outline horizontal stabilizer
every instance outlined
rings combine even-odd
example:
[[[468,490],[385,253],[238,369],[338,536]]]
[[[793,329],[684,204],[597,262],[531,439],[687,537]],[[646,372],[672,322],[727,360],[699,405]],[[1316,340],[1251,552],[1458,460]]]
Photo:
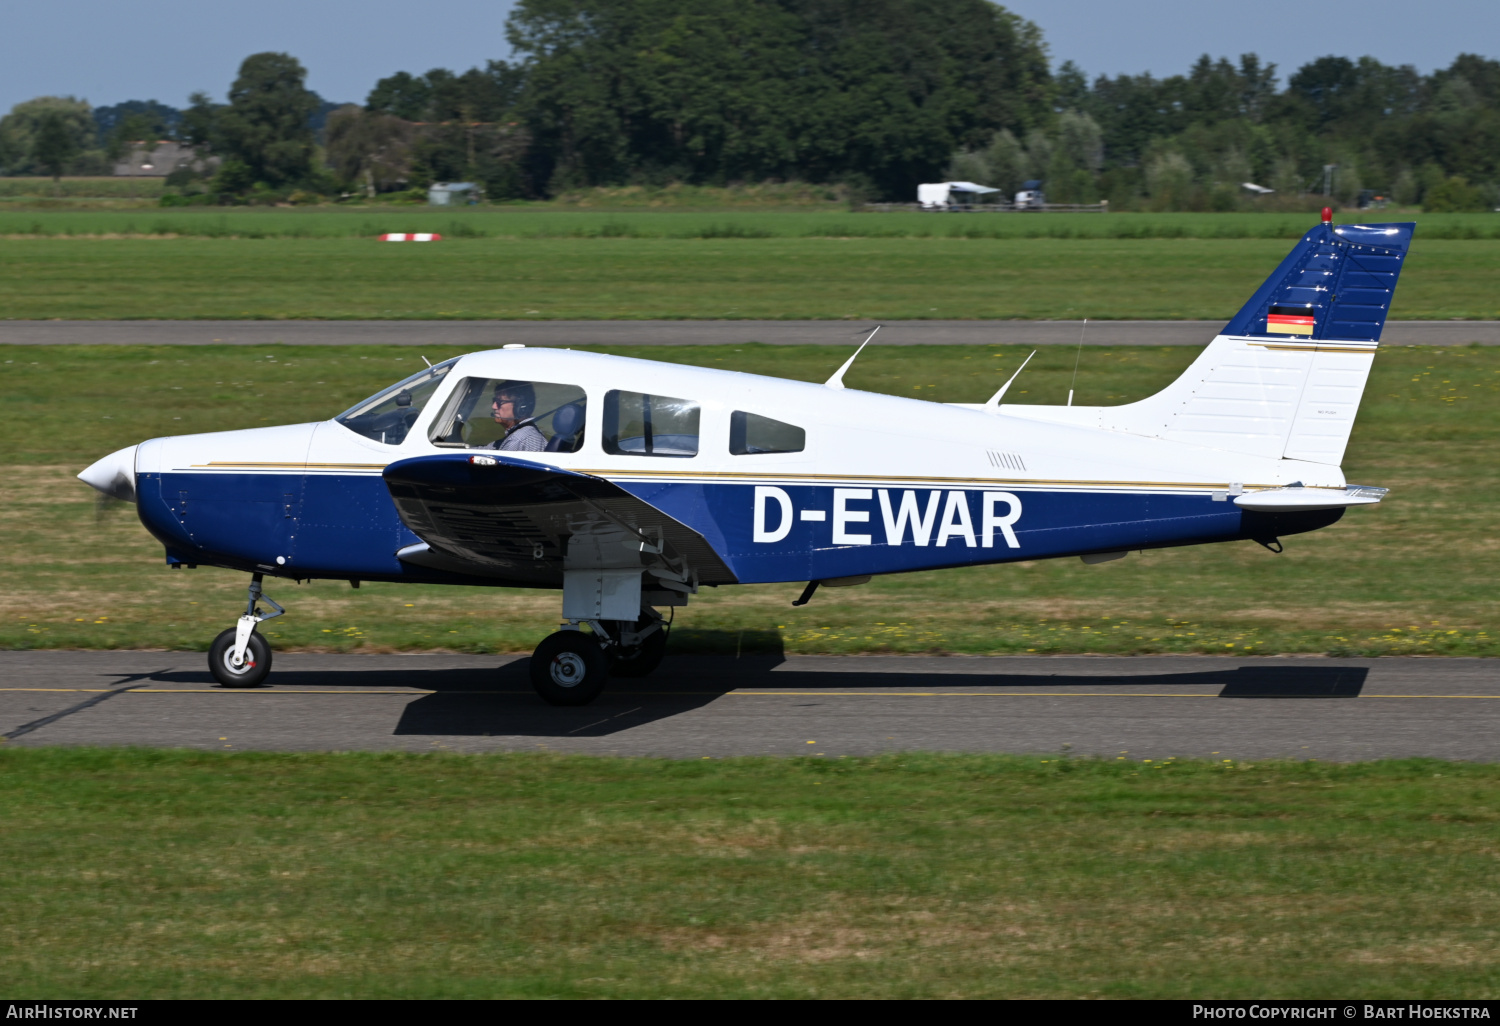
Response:
[[[1381,501],[1388,489],[1370,486],[1348,486],[1344,489],[1291,486],[1283,488],[1265,489],[1248,492],[1235,497],[1234,503],[1244,509],[1259,512],[1280,513],[1346,508],[1353,506],[1374,504]]]

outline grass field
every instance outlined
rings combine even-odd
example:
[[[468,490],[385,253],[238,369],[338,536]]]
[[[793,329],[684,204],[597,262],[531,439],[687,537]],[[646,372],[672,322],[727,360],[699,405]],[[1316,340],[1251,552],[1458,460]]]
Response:
[[[1499,432],[1500,350],[1477,348],[1395,348],[1379,354],[1344,468],[1350,480],[1394,489],[1379,509],[1354,511],[1333,528],[1290,539],[1279,557],[1251,543],[1156,551],[1097,566],[1062,560],[889,577],[864,587],[823,591],[809,607],[792,609],[797,585],[732,588],[701,596],[680,613],[673,644],[681,650],[783,650],[793,652],[1326,652],[1340,654],[1495,654],[1500,553],[1491,525],[1500,479],[1493,457]],[[5,437],[0,646],[204,648],[243,603],[244,575],[210,569],[171,572],[127,505],[100,506],[73,474],[101,455],[150,436],[324,419],[421,365],[411,348],[271,347],[0,347],[0,437]],[[273,645],[341,650],[449,649],[474,652],[530,650],[556,621],[554,594],[457,587],[284,583],[271,592],[291,613],[266,627]],[[1026,354],[1019,347],[876,347],[866,352],[847,377],[852,387],[944,401],[982,401]],[[1188,347],[1089,349],[1078,373],[1077,402],[1111,404],[1142,397],[1169,382],[1195,355]],[[752,346],[629,348],[624,354],[822,381],[844,356],[824,347]],[[1011,394],[1022,402],[1060,403],[1067,393],[1074,353],[1062,347],[1041,350]],[[454,354],[435,348],[424,352],[433,361]]]
[[[280,319],[653,319],[657,318],[882,319],[1228,319],[1311,220],[1286,214],[958,215],[761,211],[597,213],[553,207],[443,211],[420,207],[341,210],[0,211],[0,317],[12,319]],[[1418,242],[1396,298],[1392,316],[1411,319],[1500,318],[1500,216],[1417,215]],[[447,236],[442,243],[392,246],[375,238],[391,231],[436,231]]]
[[[1348,766],[905,755],[873,759],[678,761],[502,756],[294,755],[14,749],[0,753],[0,800],[7,810],[0,892],[12,917],[0,941],[0,990],[29,998],[338,997],[830,997],[1494,998],[1500,994],[1497,769],[1423,761]]]
[[[890,212],[849,212],[841,210],[675,210],[625,209],[606,211],[556,204],[442,209],[422,205],[278,208],[216,208],[136,210],[8,210],[0,203],[0,237],[104,237],[123,236],[257,239],[374,238],[385,232],[439,232],[449,239],[794,239],[798,238],[1025,239],[1294,239],[1317,221],[1317,215],[1244,213],[1018,214]],[[1427,214],[1404,211],[1373,211],[1368,219],[1348,211],[1337,216],[1339,224],[1364,220],[1417,221],[1420,239],[1477,240],[1500,239],[1500,216],[1489,214]],[[4,199],[4,180],[0,178],[0,199]]]
[[[681,760],[0,749],[0,896],[12,913],[0,940],[0,991],[32,998],[335,997],[837,997],[1492,998],[1500,997],[1497,768],[1425,761],[1346,765],[900,754],[873,759]],[[13,212],[1,181],[0,317],[1228,317],[1280,257],[1302,220],[1284,215],[974,216],[506,211]],[[790,608],[796,585],[724,589],[679,612],[675,649],[810,652],[1166,652],[1498,655],[1496,623],[1499,350],[1409,348],[1380,353],[1345,467],[1351,480],[1392,486],[1390,499],[1271,555],[1251,543],[1150,553],[1095,567],[1065,560],[887,578]],[[419,366],[416,350],[376,347],[0,347],[0,647],[202,647],[242,608],[244,574],[169,570],[126,504],[100,502],[71,475],[102,454],[151,436],[323,419]],[[271,590],[290,610],[266,632],[280,649],[527,651],[556,623],[556,594],[492,589],[284,583]],[[1497,218],[1425,218],[1394,317],[1496,317]],[[1016,347],[876,348],[860,357],[850,386],[940,401],[982,401],[1026,354]],[[1129,402],[1164,386],[1196,353],[1186,348],[1088,350],[1076,382],[1079,403]],[[818,346],[617,349],[627,355],[823,380],[844,355]],[[1074,354],[1041,351],[1011,395],[1022,402],[1062,402]],[[363,238],[387,230],[439,230],[456,238],[437,247],[382,247]]]
[[[581,188],[560,193],[550,201],[516,201],[503,203],[504,210],[562,209],[624,211],[659,210],[719,210],[732,209],[777,210],[848,209],[848,189],[841,185],[815,185],[803,182],[763,183],[725,187],[695,186],[676,183],[661,187],[619,186]],[[157,205],[166,190],[164,178],[135,178],[66,176],[59,182],[36,176],[0,177],[0,207],[57,208],[53,201],[60,198],[77,206],[96,205],[103,210],[133,199],[143,205]],[[387,197],[369,201],[354,199],[323,207],[340,211],[386,207],[410,202]]]
[[[10,212],[20,209],[31,211],[70,211],[83,210],[100,211],[157,208],[164,190],[164,180],[160,178],[96,177],[66,177],[56,182],[46,177],[0,177],[0,212]]]
[[[116,239],[32,238],[0,240],[0,312],[7,319],[85,318],[544,319],[760,318],[879,319],[1020,318],[1225,319],[1232,315],[1287,252],[1288,243],[1275,239],[657,238],[460,238],[442,243],[393,245],[366,239]],[[1426,240],[1414,249],[1392,307],[1392,317],[1413,319],[1500,318],[1500,241]]]

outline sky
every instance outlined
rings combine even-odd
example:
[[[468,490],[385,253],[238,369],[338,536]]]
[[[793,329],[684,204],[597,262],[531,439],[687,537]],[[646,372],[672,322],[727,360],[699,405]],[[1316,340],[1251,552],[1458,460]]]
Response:
[[[131,99],[155,99],[175,107],[185,106],[188,94],[201,88],[222,101],[242,59],[265,49],[292,53],[309,69],[308,85],[328,100],[362,102],[377,79],[403,69],[417,74],[438,66],[460,71],[509,54],[503,28],[511,0],[449,0],[429,7],[391,0],[336,3],[325,0],[259,0],[253,4],[210,0],[179,10],[150,10],[112,0],[50,0],[46,3],[8,4],[0,40],[0,111],[37,95],[74,95],[101,106]],[[1151,72],[1159,77],[1185,71],[1201,52],[1232,58],[1250,51],[1278,65],[1282,77],[1320,55],[1373,56],[1389,64],[1414,64],[1423,73],[1448,65],[1460,51],[1500,59],[1500,3],[1495,0],[1359,0],[1258,0],[1145,0],[1010,0],[1004,5],[1041,26],[1055,65],[1071,58],[1090,75]]]

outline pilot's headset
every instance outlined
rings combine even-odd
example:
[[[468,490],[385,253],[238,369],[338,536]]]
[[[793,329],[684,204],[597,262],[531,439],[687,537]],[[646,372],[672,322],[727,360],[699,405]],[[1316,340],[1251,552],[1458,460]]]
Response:
[[[506,395],[512,399],[516,415],[518,420],[525,420],[531,416],[535,406],[535,394],[533,386],[530,382],[518,381],[505,381],[496,387],[493,394],[496,399]]]

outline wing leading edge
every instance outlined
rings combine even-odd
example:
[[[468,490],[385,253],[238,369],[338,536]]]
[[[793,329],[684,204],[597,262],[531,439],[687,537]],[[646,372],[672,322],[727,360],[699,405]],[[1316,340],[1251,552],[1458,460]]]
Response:
[[[390,464],[383,475],[401,520],[424,543],[401,550],[397,557],[415,565],[471,575],[522,587],[562,588],[565,569],[642,569],[664,580],[692,580],[704,584],[736,584],[738,579],[701,534],[605,479],[499,454],[476,456],[455,453],[417,457]]]

